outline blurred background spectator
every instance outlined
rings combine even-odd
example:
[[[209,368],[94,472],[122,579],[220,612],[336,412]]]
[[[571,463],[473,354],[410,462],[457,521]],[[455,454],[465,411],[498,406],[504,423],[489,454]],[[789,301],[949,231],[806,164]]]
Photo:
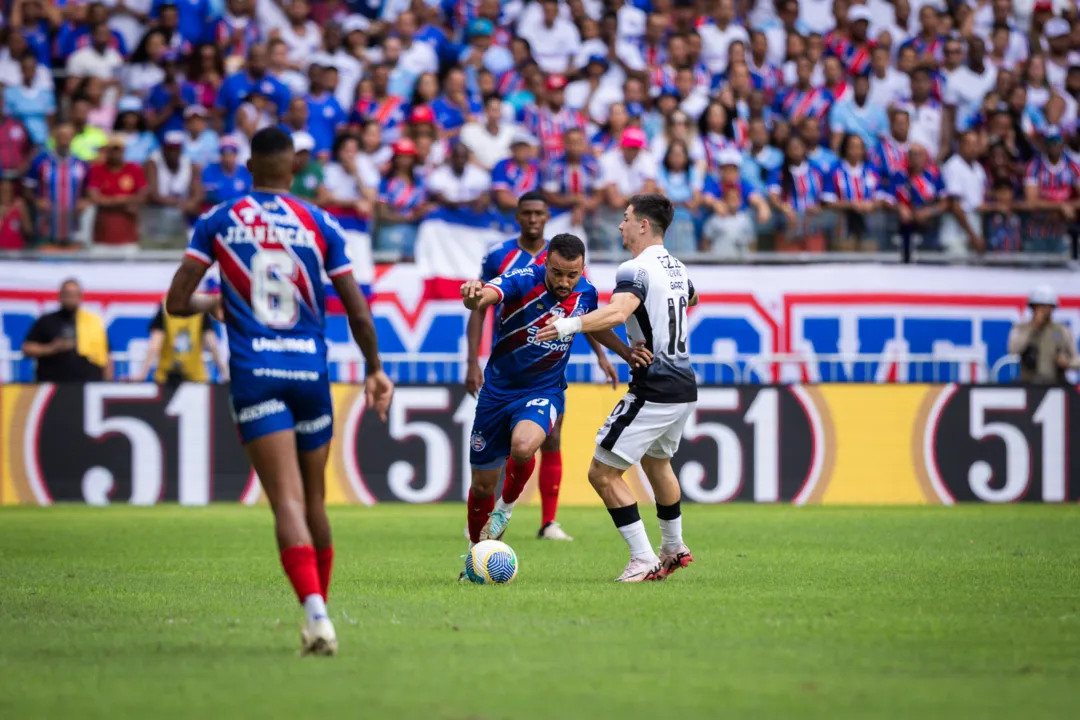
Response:
[[[0,173],[20,181],[15,189],[31,214],[30,244],[96,243],[81,215],[90,163],[110,168],[105,141],[123,143],[123,162],[139,166],[147,182],[148,204],[132,219],[133,241],[157,247],[182,244],[194,212],[245,193],[251,185],[245,164],[251,134],[273,123],[286,128],[306,148],[296,192],[326,207],[389,256],[410,257],[416,227],[435,211],[468,209],[471,224],[513,231],[512,201],[531,189],[547,192],[556,221],[587,235],[591,250],[621,252],[616,230],[624,201],[632,193],[659,186],[679,208],[669,241],[679,251],[728,255],[770,250],[869,252],[911,250],[970,258],[984,253],[1063,252],[1077,235],[1080,68],[1080,25],[1075,4],[882,0],[402,0],[378,4],[327,0],[6,0],[0,43]]]
[[[22,346],[23,355],[36,360],[36,382],[92,382],[112,379],[113,373],[105,327],[100,317],[82,307],[82,289],[76,280],[67,280],[61,286],[59,293],[60,308],[37,319],[31,327]]]

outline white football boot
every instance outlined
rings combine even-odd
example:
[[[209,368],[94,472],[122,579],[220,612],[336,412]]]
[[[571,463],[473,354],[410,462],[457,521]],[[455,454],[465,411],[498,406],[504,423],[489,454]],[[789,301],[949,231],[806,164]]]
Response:
[[[301,635],[302,639],[301,655],[332,656],[337,653],[338,645],[334,628],[332,622],[327,618],[320,618],[306,624],[302,629]]]
[[[664,579],[662,572],[662,566],[658,558],[654,557],[652,559],[632,558],[621,576],[615,580],[624,583],[639,582],[660,581]]]
[[[659,557],[662,569],[663,578],[667,578],[677,570],[686,567],[694,561],[693,556],[687,545],[683,544],[672,550],[661,550]]]
[[[558,522],[553,521],[543,526],[539,531],[537,535],[538,539],[566,541],[572,541],[573,537],[568,535],[561,527]]]

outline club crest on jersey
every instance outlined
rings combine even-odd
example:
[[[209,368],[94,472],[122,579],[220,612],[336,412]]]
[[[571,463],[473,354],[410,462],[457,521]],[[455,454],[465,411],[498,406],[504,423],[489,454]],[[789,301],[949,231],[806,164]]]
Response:
[[[560,305],[553,306],[550,311],[550,314],[559,318],[565,317],[565,312],[564,308]],[[543,310],[542,306],[540,309]]]
[[[480,452],[486,447],[486,442],[482,435],[478,432],[473,432],[470,441],[471,448],[475,451]]]

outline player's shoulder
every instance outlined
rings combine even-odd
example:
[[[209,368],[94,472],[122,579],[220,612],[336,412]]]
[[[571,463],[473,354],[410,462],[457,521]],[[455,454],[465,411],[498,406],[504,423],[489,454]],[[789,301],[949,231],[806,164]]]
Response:
[[[581,276],[575,288],[575,291],[588,296],[598,297],[598,291],[594,284],[585,276]]]

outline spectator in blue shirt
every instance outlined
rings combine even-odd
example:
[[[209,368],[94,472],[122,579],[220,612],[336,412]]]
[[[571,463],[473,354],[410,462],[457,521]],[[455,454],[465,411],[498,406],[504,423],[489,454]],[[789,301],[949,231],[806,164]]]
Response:
[[[192,105],[185,108],[184,113],[184,153],[195,164],[202,168],[218,161],[220,157],[219,146],[220,139],[218,133],[208,126],[208,112],[202,105]]]
[[[209,165],[202,170],[201,182],[204,195],[203,212],[217,204],[240,197],[251,191],[253,178],[247,168],[238,163],[239,144],[236,139],[228,136],[220,141],[220,161]]]
[[[752,187],[764,197],[767,193],[766,179],[783,164],[784,157],[782,151],[770,144],[770,139],[764,118],[757,117],[749,120],[748,127],[749,147],[744,151],[741,172],[742,177],[750,183]]]
[[[178,31],[185,41],[191,45],[197,44],[205,39],[210,26],[220,13],[213,11],[211,0],[154,0],[151,10],[151,17],[157,19],[161,17],[163,9],[167,7],[175,7],[178,13]]]
[[[121,99],[116,106],[118,114],[114,127],[114,134],[119,135],[124,138],[124,161],[142,165],[159,146],[157,138],[149,129],[143,113],[143,104],[137,97],[128,96]]]
[[[324,81],[329,77],[337,76],[336,68],[315,66],[309,71],[311,80],[309,93],[305,100],[307,109],[307,130],[315,141],[314,155],[325,158],[329,156],[336,136],[337,128],[347,123],[349,117]]]
[[[198,103],[196,89],[192,84],[182,79],[176,55],[170,52],[163,59],[164,80],[151,89],[146,101],[146,115],[149,127],[161,138],[165,132],[183,129],[184,109]]]
[[[223,120],[226,132],[231,132],[235,126],[235,112],[256,88],[263,95],[270,99],[279,114],[287,109],[290,99],[290,92],[284,84],[267,73],[268,59],[265,45],[255,44],[250,48],[244,70],[227,77],[218,92],[216,111]]]
[[[482,112],[482,108],[480,104],[470,98],[466,90],[466,79],[464,71],[458,68],[453,68],[447,72],[444,82],[444,92],[431,103],[431,107],[436,117],[437,124],[445,137],[456,137],[465,123]]]
[[[807,116],[798,123],[798,134],[804,142],[807,149],[807,158],[813,167],[825,177],[831,175],[839,161],[838,156],[828,147],[822,144],[823,133],[820,121],[815,117]]]
[[[47,141],[51,122],[56,110],[55,97],[53,93],[33,86],[38,67],[37,57],[33,51],[28,49],[19,61],[23,84],[9,86],[4,93],[3,98],[5,113],[19,120],[25,127],[34,145],[41,146]]]
[[[834,152],[838,151],[845,135],[856,134],[861,138],[869,152],[874,152],[880,136],[886,134],[889,128],[889,121],[884,108],[867,102],[870,85],[868,73],[861,73],[855,76],[852,86],[852,99],[836,103],[830,111],[829,124],[831,135],[831,147]]]
[[[493,23],[489,20],[484,18],[476,18],[469,23],[468,30],[468,44],[464,46],[458,58],[459,63],[464,67],[467,75],[474,75],[481,67],[487,69],[495,75],[500,76],[512,68],[514,63],[512,54],[507,48],[493,44],[492,39],[495,31]]]

